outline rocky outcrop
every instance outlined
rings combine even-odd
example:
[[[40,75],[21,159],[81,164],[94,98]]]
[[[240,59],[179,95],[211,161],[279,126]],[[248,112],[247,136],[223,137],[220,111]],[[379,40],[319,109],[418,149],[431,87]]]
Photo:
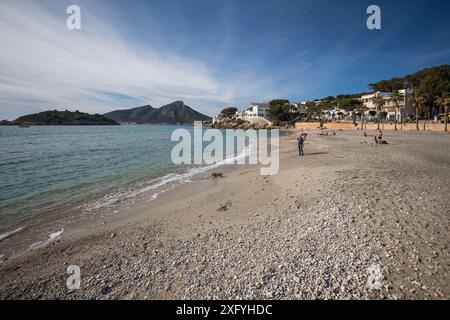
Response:
[[[248,121],[240,119],[222,119],[222,120],[213,124],[212,122],[208,122],[204,123],[204,126],[208,128],[214,128],[235,129],[245,129],[243,130],[252,129],[257,129],[255,130],[264,129],[269,129],[273,127],[268,124],[269,123],[252,123]]]
[[[115,121],[98,114],[93,114],[83,113],[78,111],[72,112],[67,110],[65,111],[51,110],[38,113],[23,116],[13,121],[7,121],[5,120],[0,122],[0,125],[17,125],[21,126],[38,125],[120,125]]]

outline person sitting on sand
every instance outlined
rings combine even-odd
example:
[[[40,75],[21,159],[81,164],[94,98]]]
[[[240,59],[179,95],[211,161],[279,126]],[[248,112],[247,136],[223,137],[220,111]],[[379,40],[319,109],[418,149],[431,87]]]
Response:
[[[375,143],[378,144],[387,144],[387,142],[382,139],[383,137],[382,131],[380,130],[379,130],[377,135],[375,135]]]
[[[381,130],[378,130],[378,134],[377,134],[376,138],[379,144],[382,140],[383,135]]]

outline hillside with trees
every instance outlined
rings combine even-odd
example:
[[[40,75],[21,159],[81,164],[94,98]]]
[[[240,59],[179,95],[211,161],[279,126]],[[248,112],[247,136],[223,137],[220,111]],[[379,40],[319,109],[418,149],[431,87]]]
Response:
[[[154,108],[149,105],[130,109],[113,111],[105,114],[104,116],[120,123],[154,124],[178,124],[180,123],[189,124],[195,121],[206,121],[211,119],[210,117],[199,112],[198,112],[187,105],[182,101],[176,101],[159,108]]]
[[[442,114],[444,111],[446,104],[442,102],[444,97],[446,97],[450,92],[450,65],[447,64],[424,69],[413,74],[407,75],[403,77],[398,77],[388,80],[384,80],[368,85],[374,91],[391,92],[406,88],[413,89],[417,94],[417,103],[420,102],[421,106],[417,108],[420,112],[422,117],[429,119]]]
[[[28,115],[22,116],[13,121],[5,121],[1,124],[6,125],[117,125],[119,124],[115,121],[107,118],[101,115],[97,114],[93,114],[83,113],[78,111],[72,112],[67,110],[65,111],[52,110]]]

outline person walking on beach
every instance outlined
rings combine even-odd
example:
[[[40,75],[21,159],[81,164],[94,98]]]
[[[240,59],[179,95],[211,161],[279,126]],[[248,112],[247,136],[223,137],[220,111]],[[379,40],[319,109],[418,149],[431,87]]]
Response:
[[[304,152],[303,147],[304,149],[304,143],[306,139],[306,134],[302,133],[301,133],[297,140],[298,140],[298,146],[299,156],[304,156]]]

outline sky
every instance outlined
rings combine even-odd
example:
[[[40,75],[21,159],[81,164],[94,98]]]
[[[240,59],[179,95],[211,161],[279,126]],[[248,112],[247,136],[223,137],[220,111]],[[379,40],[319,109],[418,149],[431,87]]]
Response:
[[[278,98],[300,101],[345,93],[369,92],[368,84],[381,80],[413,73],[425,67],[450,63],[450,5],[450,1],[358,0],[270,0],[131,0],[56,0],[16,1],[0,0],[0,119],[14,119],[21,115],[53,109],[103,113],[117,109],[125,109],[147,104],[158,107],[176,100],[182,100],[195,109],[211,116],[217,114],[224,107],[235,106],[242,110],[252,102],[260,102]],[[66,26],[67,6],[77,4],[81,11],[81,30],[69,30]],[[381,10],[381,30],[369,30],[366,25],[368,5],[378,5]]]

